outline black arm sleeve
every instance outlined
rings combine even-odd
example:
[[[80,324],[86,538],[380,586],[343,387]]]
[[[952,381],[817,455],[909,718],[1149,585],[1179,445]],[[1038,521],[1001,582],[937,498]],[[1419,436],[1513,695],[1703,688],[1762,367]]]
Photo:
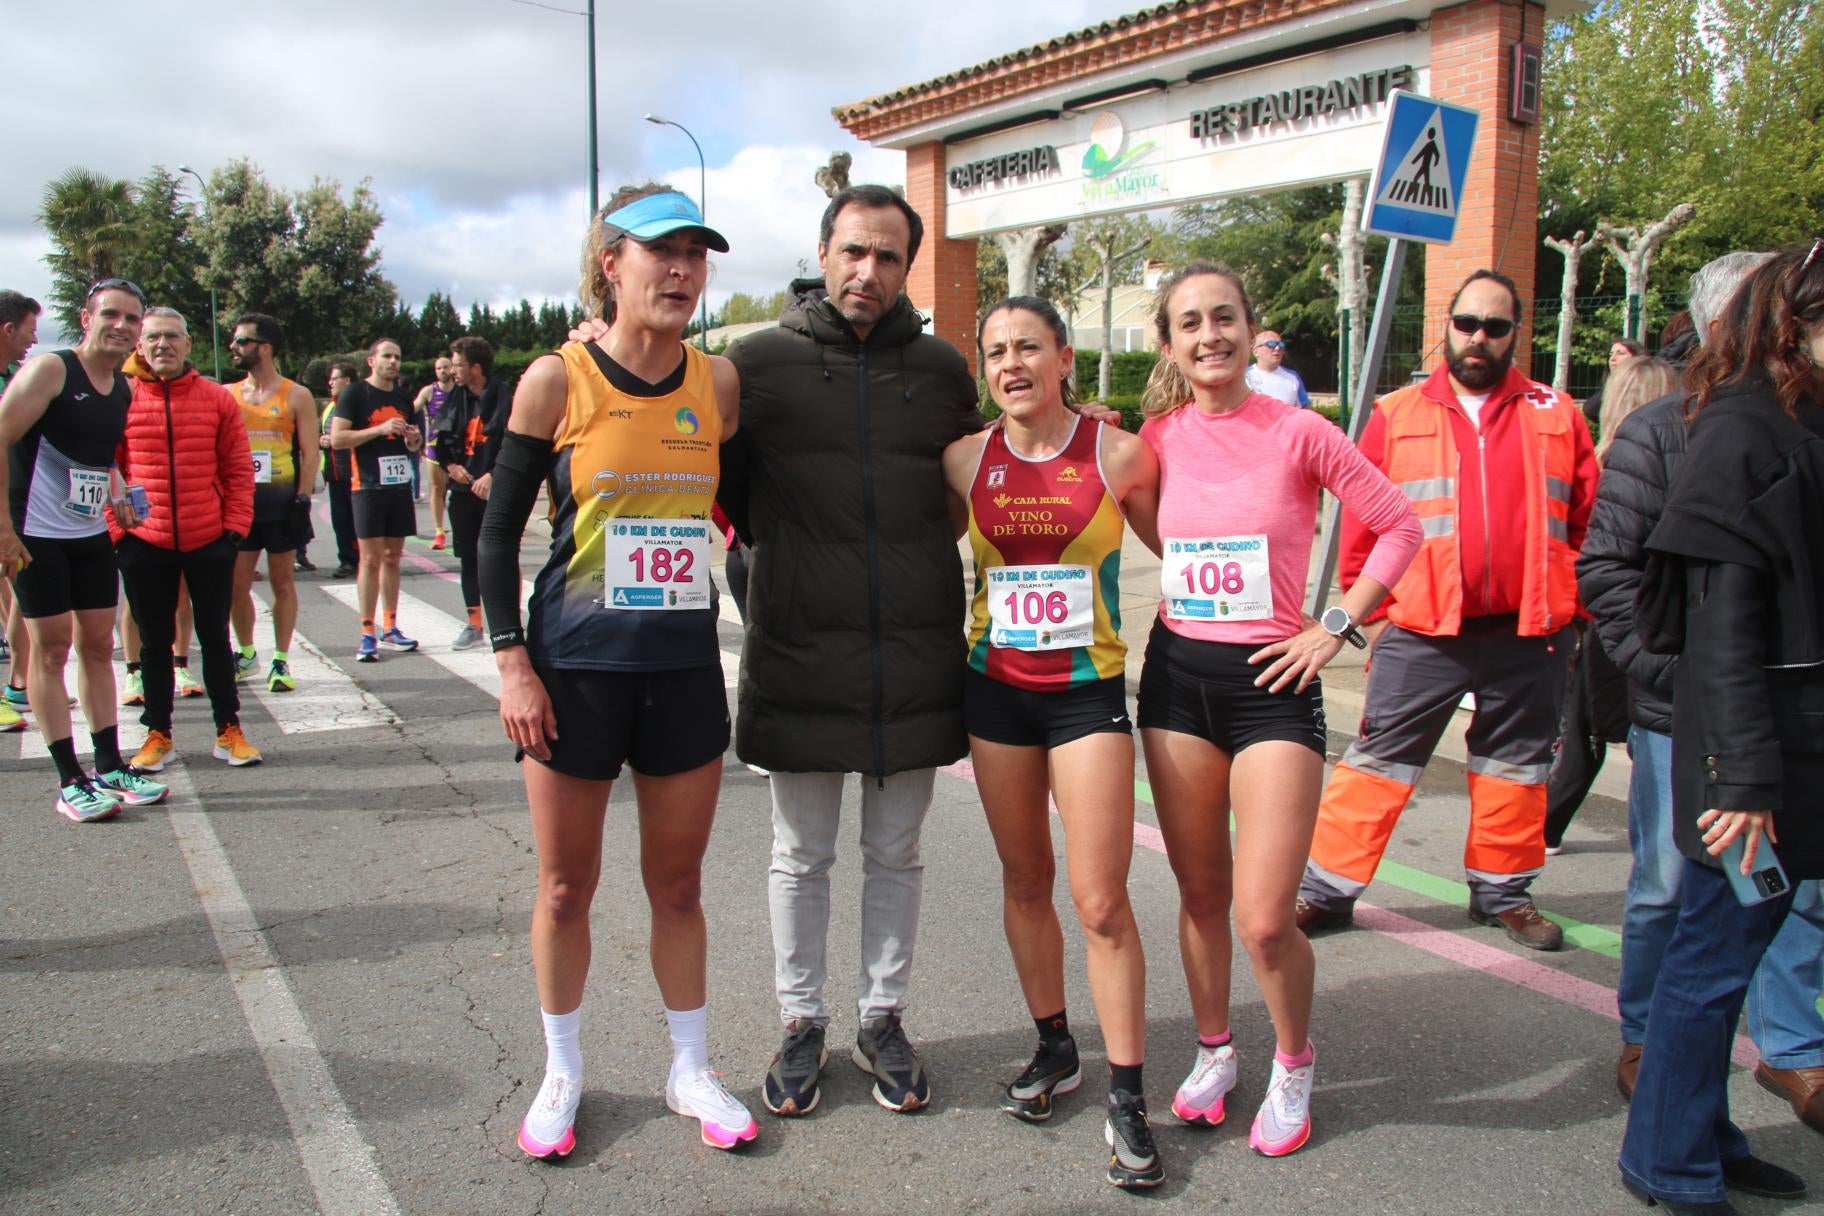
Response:
[[[751,444],[746,427],[742,427],[719,447],[720,477],[716,501],[720,505],[743,544],[752,546],[754,540],[750,529],[749,506]]]
[[[526,644],[520,608],[520,544],[540,487],[554,464],[554,445],[550,439],[536,439],[520,433],[507,432],[493,472],[493,481],[477,542],[478,580],[492,647],[495,651]]]

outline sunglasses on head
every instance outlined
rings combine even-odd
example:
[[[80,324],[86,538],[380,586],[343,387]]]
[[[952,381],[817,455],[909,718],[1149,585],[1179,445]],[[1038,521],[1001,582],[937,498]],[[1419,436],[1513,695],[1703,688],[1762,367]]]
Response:
[[[1286,345],[1284,341],[1280,340],[1268,340],[1257,343],[1257,348],[1264,348],[1274,350],[1284,350]]]
[[[1515,322],[1510,319],[1498,317],[1483,317],[1472,314],[1455,314],[1450,317],[1450,325],[1459,333],[1466,336],[1472,336],[1480,329],[1491,340],[1499,340],[1508,336],[1515,329]]]
[[[92,300],[96,294],[102,291],[116,289],[128,292],[137,298],[143,306],[146,302],[145,292],[136,284],[126,278],[112,277],[98,280],[91,284],[85,297]]]

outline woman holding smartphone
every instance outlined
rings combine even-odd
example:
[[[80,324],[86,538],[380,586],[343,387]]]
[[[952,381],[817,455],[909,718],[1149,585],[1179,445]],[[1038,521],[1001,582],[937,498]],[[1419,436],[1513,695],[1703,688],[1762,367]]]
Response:
[[[1730,1120],[1727,1095],[1730,1045],[1752,975],[1793,904],[1794,884],[1824,879],[1824,818],[1815,795],[1824,778],[1824,480],[1824,239],[1788,250],[1762,264],[1741,287],[1686,375],[1694,401],[1688,451],[1649,543],[1637,625],[1649,650],[1677,654],[1672,727],[1674,837],[1685,858],[1679,915],[1654,988],[1641,1063],[1619,1162],[1624,1185],[1635,1197],[1673,1213],[1729,1213],[1725,1187],[1774,1198],[1800,1198],[1807,1188],[1800,1177],[1751,1155],[1747,1139]]]

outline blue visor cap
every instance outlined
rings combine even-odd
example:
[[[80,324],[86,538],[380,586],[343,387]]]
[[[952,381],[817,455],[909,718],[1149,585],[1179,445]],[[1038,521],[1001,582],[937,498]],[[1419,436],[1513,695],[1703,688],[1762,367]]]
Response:
[[[638,241],[649,241],[687,228],[700,232],[709,248],[722,253],[729,252],[728,242],[721,234],[706,225],[696,205],[684,195],[673,192],[645,196],[603,217],[602,222],[606,228],[622,232]]]

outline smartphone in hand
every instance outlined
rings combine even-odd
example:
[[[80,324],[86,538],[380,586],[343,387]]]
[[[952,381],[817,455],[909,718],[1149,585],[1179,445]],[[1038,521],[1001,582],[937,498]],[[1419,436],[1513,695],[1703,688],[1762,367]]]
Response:
[[[1763,836],[1757,849],[1754,868],[1746,876],[1741,872],[1746,836],[1745,832],[1736,838],[1719,857],[1724,873],[1740,903],[1747,908],[1790,892],[1790,883],[1769,840]]]

